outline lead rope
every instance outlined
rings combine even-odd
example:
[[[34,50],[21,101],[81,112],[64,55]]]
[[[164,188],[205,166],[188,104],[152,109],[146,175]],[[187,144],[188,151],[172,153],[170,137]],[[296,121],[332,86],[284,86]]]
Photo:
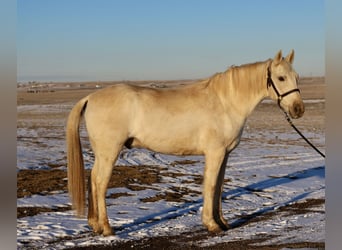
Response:
[[[284,113],[287,120],[292,127],[306,142],[318,153],[324,158],[325,158],[325,154],[324,154],[308,140],[296,127],[293,123],[291,119],[287,113],[283,110]]]

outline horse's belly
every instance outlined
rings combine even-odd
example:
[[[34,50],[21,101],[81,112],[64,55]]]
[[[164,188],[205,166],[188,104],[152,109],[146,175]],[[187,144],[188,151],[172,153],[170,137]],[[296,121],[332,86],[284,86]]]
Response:
[[[200,155],[204,153],[196,142],[197,141],[195,137],[191,138],[187,136],[174,135],[170,134],[167,136],[158,136],[136,137],[132,138],[131,141],[130,147],[145,148],[157,152],[166,154],[181,155]]]

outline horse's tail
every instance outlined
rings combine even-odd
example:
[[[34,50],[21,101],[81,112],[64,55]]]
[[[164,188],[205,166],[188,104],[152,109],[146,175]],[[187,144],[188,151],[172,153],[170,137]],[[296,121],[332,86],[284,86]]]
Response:
[[[88,97],[85,97],[78,102],[72,109],[70,113],[68,118],[66,130],[67,152],[68,183],[68,189],[69,193],[72,203],[73,208],[77,210],[76,211],[78,216],[83,216],[85,213],[85,175],[83,158],[81,145],[79,131],[79,127],[82,116],[86,108],[88,100]]]

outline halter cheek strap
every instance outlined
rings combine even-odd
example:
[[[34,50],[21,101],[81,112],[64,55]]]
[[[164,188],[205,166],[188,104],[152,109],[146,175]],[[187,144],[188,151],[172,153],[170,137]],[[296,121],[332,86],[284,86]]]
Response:
[[[280,94],[273,81],[271,77],[271,72],[269,66],[267,69],[267,88],[272,87],[275,92],[277,96],[278,106],[280,106],[280,104],[283,98],[290,94],[294,92],[299,92],[300,94],[300,90],[297,88],[290,90],[282,94]]]

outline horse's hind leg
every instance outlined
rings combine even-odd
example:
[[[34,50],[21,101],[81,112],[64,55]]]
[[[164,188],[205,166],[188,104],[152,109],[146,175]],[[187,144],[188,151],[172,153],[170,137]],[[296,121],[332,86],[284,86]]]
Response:
[[[95,163],[91,173],[91,187],[89,195],[91,198],[89,199],[92,204],[89,204],[88,221],[89,224],[93,229],[95,233],[103,234],[105,236],[112,234],[112,228],[111,228],[108,220],[106,204],[106,193],[108,184],[111,177],[114,163],[121,149],[121,146],[113,147],[104,148],[96,148],[95,159]]]
[[[94,231],[95,232],[99,231],[98,218],[98,210],[97,195],[97,191],[94,179],[96,178],[96,171],[98,171],[98,167],[96,167],[97,162],[98,162],[96,158],[94,164],[94,165],[88,180],[88,222],[89,226],[91,226]]]
[[[206,154],[206,161],[204,173],[203,195],[204,199],[203,209],[202,214],[202,220],[203,224],[207,227],[209,231],[214,232],[228,229],[227,224],[222,215],[221,206],[221,195],[225,169],[225,165],[227,160],[227,157],[225,149],[217,150],[217,151]]]

